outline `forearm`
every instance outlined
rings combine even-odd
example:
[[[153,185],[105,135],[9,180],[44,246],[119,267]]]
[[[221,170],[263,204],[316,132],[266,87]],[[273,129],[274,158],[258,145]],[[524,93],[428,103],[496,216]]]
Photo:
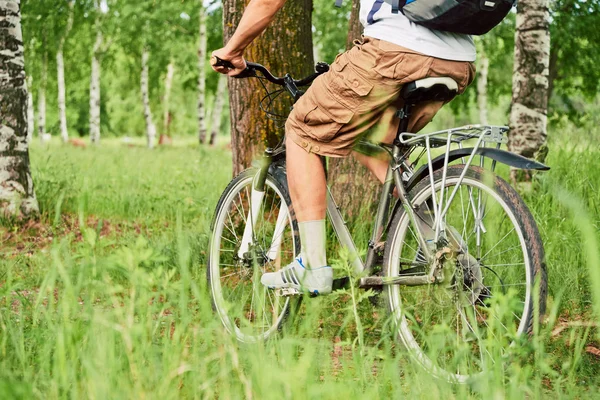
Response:
[[[241,20],[235,32],[225,47],[226,51],[233,55],[237,55],[241,56],[248,45],[265,30],[275,17],[278,10],[282,8],[286,0],[251,0],[245,10]]]

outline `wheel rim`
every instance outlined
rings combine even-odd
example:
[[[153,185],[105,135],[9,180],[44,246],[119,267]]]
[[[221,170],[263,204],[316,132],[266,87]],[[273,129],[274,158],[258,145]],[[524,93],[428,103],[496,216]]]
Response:
[[[259,281],[263,273],[275,271],[292,262],[295,255],[296,239],[292,229],[293,225],[282,191],[268,178],[265,187],[265,194],[254,229],[254,238],[250,247],[244,258],[240,259],[238,252],[249,212],[253,175],[248,175],[235,185],[223,201],[216,218],[210,248],[209,263],[211,292],[215,309],[225,328],[241,342],[251,343],[265,340],[278,330],[290,306],[290,299],[276,296],[275,292],[264,287]],[[276,221],[281,212],[286,212],[285,225],[279,250],[275,252],[272,247]],[[274,261],[268,256],[276,255]]]
[[[452,382],[463,383],[482,372],[486,366],[500,361],[499,357],[490,353],[485,344],[505,330],[507,336],[517,337],[527,331],[531,312],[531,294],[533,278],[525,240],[515,215],[501,196],[482,182],[466,177],[452,203],[446,221],[447,230],[457,231],[467,254],[473,253],[473,258],[463,255],[460,261],[455,261],[454,270],[445,272],[447,284],[424,287],[387,287],[392,314],[401,338],[413,357],[425,368],[438,377]],[[388,274],[395,277],[411,263],[410,268],[415,268],[418,250],[414,233],[406,213],[392,239],[394,244],[391,253]],[[496,293],[513,296],[515,310],[509,309],[512,316],[491,314],[488,306]],[[431,187],[419,192],[413,201],[415,205],[425,205],[423,209],[430,210],[427,200],[431,198]],[[475,229],[477,209],[485,209],[481,213],[487,233],[480,229],[479,241]],[[459,177],[447,177],[446,188],[454,188]],[[438,198],[442,184],[439,180],[435,185]],[[456,223],[456,214],[462,219],[462,223]]]

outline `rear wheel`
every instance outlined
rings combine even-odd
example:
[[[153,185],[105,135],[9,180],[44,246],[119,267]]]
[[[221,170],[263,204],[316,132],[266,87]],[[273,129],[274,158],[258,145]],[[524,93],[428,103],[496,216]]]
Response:
[[[253,181],[259,170],[252,169],[244,172],[235,178],[225,190],[217,206],[213,223],[208,259],[207,275],[213,306],[225,328],[241,342],[251,343],[265,340],[277,333],[296,299],[280,297],[273,291],[265,288],[259,281],[263,273],[276,271],[292,262],[300,247],[297,224],[290,209],[291,202],[287,190],[285,175],[282,169],[273,169],[274,173],[268,174],[263,195],[253,194]]]
[[[444,228],[441,242],[431,249],[431,253],[437,253],[444,279],[442,283],[423,286],[387,286],[386,296],[396,331],[413,358],[423,367],[436,376],[451,382],[464,383],[493,364],[501,362],[508,348],[515,343],[515,339],[531,331],[534,311],[534,290],[538,291],[540,311],[545,309],[546,276],[542,243],[533,217],[519,196],[504,180],[478,168],[469,168],[461,184],[460,179],[465,165],[450,166],[443,186],[443,170],[434,174],[435,202],[432,196],[432,185],[428,176],[410,192],[422,229],[429,242],[435,237],[433,204],[438,204],[442,187],[444,186],[444,207],[456,187],[456,195],[448,206],[448,212],[442,219]],[[389,278],[404,275],[423,275],[429,272],[431,263],[425,259],[413,227],[405,211],[399,209],[391,224],[384,256],[384,275]]]

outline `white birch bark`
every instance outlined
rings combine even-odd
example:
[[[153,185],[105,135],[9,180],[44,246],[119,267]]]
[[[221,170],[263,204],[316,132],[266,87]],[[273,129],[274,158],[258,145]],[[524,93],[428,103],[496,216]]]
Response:
[[[490,62],[486,55],[482,50],[478,54],[478,69],[477,92],[477,98],[480,124],[487,125],[488,123],[488,91],[487,93],[489,66]]]
[[[547,115],[549,80],[550,36],[549,26],[550,22],[549,5],[549,0],[521,0],[518,5],[515,42],[515,58],[513,80],[513,92],[510,122],[509,150],[530,158],[535,156],[542,161],[548,148],[545,146],[547,135]]]
[[[27,143],[31,143],[33,135],[35,128],[35,117],[33,91],[32,92],[33,82],[32,77],[28,76],[26,81],[28,97],[27,102],[27,120],[28,124],[27,135]]]
[[[89,124],[90,128],[90,140],[92,144],[99,144],[100,140],[100,129],[101,117],[100,113],[101,95],[101,89],[100,85],[101,81],[101,76],[100,53],[103,41],[103,36],[98,21],[96,24],[96,40],[93,49],[91,67],[90,92],[90,119]]]
[[[143,104],[144,114],[146,124],[147,146],[151,149],[155,147],[156,127],[154,124],[151,109],[149,91],[149,69],[148,65],[149,57],[149,52],[147,48],[144,48],[142,55],[141,85],[141,91]]]
[[[225,75],[219,74],[219,78],[212,114],[211,132],[209,144],[212,146],[216,145],[217,136],[220,130],[223,109],[225,98],[225,94],[227,83],[227,79]]]
[[[69,12],[67,24],[59,42],[56,58],[57,64],[57,74],[58,96],[58,106],[61,138],[64,143],[68,142],[69,137],[66,114],[66,94],[64,70],[64,59],[63,55],[64,45],[73,26],[74,10],[74,0],[69,3]]]
[[[38,136],[43,143],[45,141],[46,127],[46,96],[47,76],[48,62],[47,58],[47,54],[45,51],[42,60],[42,67],[40,83],[38,91]]]
[[[163,121],[163,134],[170,135],[170,99],[175,71],[175,66],[172,59],[167,68],[167,72],[165,82],[165,90],[163,108],[164,106]]]
[[[27,110],[27,98],[26,78],[24,66],[24,55],[21,25],[20,0],[1,0],[0,5],[0,214],[5,216],[28,217],[38,213],[39,209],[35,194],[30,170],[27,137],[28,133]]]
[[[200,145],[204,143],[206,139],[206,123],[205,119],[206,117],[205,96],[206,80],[205,63],[207,55],[207,43],[206,20],[206,15],[204,7],[200,5],[199,43],[198,52],[198,69],[199,73],[198,86],[198,105],[197,109],[198,115],[198,136]]]

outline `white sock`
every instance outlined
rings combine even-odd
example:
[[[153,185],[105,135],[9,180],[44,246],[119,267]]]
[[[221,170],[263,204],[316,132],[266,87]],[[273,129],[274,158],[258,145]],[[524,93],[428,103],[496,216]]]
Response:
[[[315,221],[299,222],[298,224],[301,243],[301,250],[300,257],[306,269],[317,268],[327,266],[326,255],[326,223],[324,219]]]

